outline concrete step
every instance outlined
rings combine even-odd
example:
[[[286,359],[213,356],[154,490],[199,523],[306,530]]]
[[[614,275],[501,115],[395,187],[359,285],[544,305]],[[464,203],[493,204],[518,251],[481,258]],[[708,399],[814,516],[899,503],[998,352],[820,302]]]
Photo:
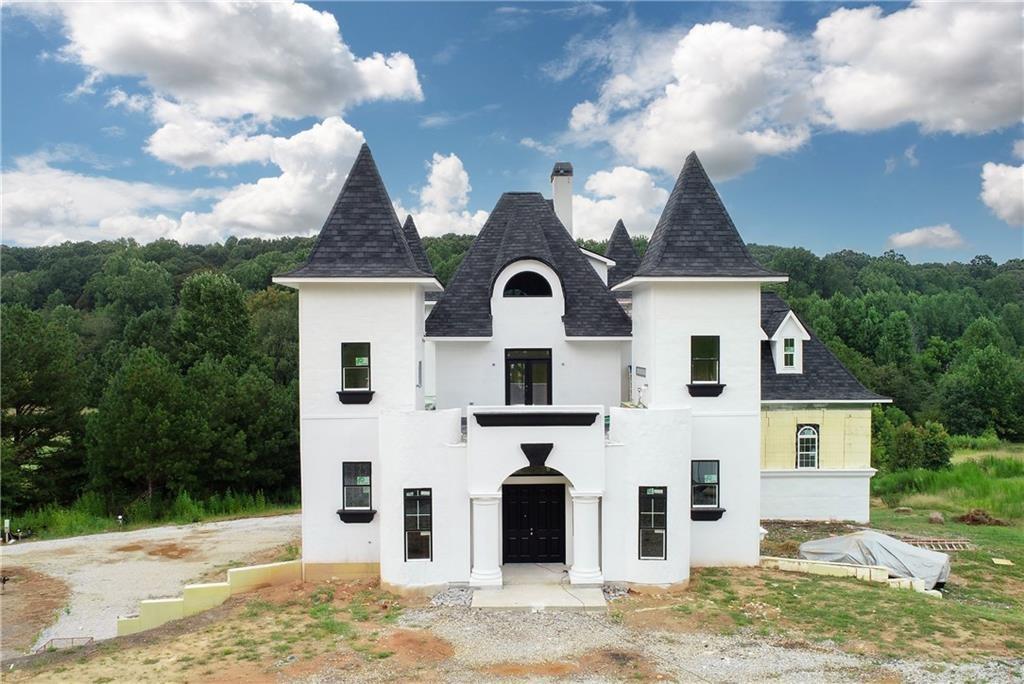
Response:
[[[562,610],[601,611],[606,610],[606,602],[601,587],[574,587],[568,584],[543,583],[545,584],[515,584],[492,589],[487,588],[475,590],[470,607],[488,610],[522,610],[529,611]]]

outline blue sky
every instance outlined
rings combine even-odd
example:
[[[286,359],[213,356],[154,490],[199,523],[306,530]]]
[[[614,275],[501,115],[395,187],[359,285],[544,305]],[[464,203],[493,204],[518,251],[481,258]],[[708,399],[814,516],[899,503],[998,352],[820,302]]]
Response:
[[[632,233],[650,233],[688,149],[699,153],[747,242],[804,246],[820,254],[847,248],[877,254],[892,246],[915,260],[964,260],[983,252],[1001,261],[1022,256],[1024,209],[1024,131],[1019,7],[970,5],[738,4],[433,3],[425,2],[220,7],[194,4],[111,9],[100,5],[67,5],[46,9],[4,6],[2,96],[5,244],[28,244],[121,237],[207,242],[233,235],[311,234],[319,228],[360,142],[368,141],[399,211],[413,213],[422,233],[473,232],[504,190],[548,190],[548,172],[556,158],[574,163],[577,228],[588,237],[605,238],[620,215]]]

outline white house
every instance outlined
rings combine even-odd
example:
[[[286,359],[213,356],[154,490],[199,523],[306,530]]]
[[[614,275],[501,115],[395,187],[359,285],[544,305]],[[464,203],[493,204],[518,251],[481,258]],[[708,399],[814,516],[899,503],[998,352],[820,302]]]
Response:
[[[375,576],[393,586],[417,587],[459,582],[477,586],[501,586],[504,566],[513,563],[564,563],[574,585],[617,581],[660,585],[685,582],[694,566],[757,564],[761,517],[866,517],[870,464],[846,455],[870,444],[870,404],[884,399],[863,389],[776,295],[762,293],[762,284],[784,282],[787,276],[765,270],[751,257],[696,155],[688,156],[643,258],[639,259],[620,220],[603,256],[579,249],[572,238],[572,166],[560,161],[552,171],[553,201],[531,192],[503,193],[446,289],[435,279],[411,218],[401,225],[368,148],[364,145],[305,265],[274,280],[299,290],[303,564],[307,578]],[[792,462],[786,461],[787,447],[765,438],[791,424]],[[841,459],[830,453],[834,441],[841,445]],[[867,433],[857,418],[868,411]]]

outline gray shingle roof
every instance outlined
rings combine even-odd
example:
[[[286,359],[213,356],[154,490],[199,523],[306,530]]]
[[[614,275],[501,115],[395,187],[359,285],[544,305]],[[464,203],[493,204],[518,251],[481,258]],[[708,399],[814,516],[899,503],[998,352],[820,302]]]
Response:
[[[657,277],[690,276],[763,277],[781,275],[765,269],[752,258],[720,198],[695,153],[691,152],[687,158],[654,232],[636,275]]]
[[[417,265],[368,146],[364,144],[360,150],[334,205],[329,214],[306,263],[297,269],[284,275],[288,277],[432,277],[433,273]]]
[[[417,267],[421,270],[432,275],[434,272],[424,249],[412,216],[408,214],[402,229],[406,241],[409,247]]]
[[[640,265],[640,259],[623,222],[620,218],[612,231],[605,250],[605,256],[615,261],[615,265],[608,270],[608,286],[612,287],[632,276]]]
[[[505,193],[501,197],[449,283],[444,295],[434,307],[426,321],[426,335],[434,337],[489,337],[492,333],[492,318],[490,310],[491,287],[497,274],[511,262],[523,259],[536,259],[544,262],[558,273],[565,296],[566,314],[562,317],[566,335],[572,337],[630,336],[631,321],[576,245],[545,199],[538,193]]]
[[[769,341],[762,342],[761,367],[761,389],[762,401],[791,401],[795,403],[821,401],[862,401],[866,403],[884,402],[887,398],[877,394],[864,387],[827,347],[820,341],[809,327],[801,320],[811,339],[803,343],[803,364],[802,373],[777,373]],[[778,295],[764,291],[761,296],[761,318],[762,328],[769,336],[773,334],[790,309]]]

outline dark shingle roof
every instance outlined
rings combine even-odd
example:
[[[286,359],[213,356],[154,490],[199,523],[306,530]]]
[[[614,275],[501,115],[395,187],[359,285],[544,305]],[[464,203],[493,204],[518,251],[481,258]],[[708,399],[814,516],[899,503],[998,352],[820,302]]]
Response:
[[[331,210],[306,263],[297,269],[284,275],[288,277],[432,277],[432,273],[417,265],[368,146],[364,144],[360,150],[335,203]]]
[[[523,259],[536,259],[544,262],[558,273],[565,296],[565,313],[563,320],[566,335],[572,337],[630,336],[631,321],[577,246],[540,193],[505,193],[501,197],[449,283],[444,295],[434,307],[426,321],[426,335],[436,337],[488,337],[492,335],[490,300],[494,278],[511,262]]]
[[[692,151],[687,158],[652,236],[647,250],[635,275],[659,277],[688,276],[761,277],[781,275],[765,269],[754,260],[747,249],[718,194],[696,155]]]
[[[408,214],[402,229],[406,241],[410,249],[416,265],[420,270],[433,275],[433,270],[423,246],[412,216]]]
[[[762,401],[791,401],[795,403],[821,401],[860,401],[871,403],[883,401],[888,399],[865,388],[801,320],[811,338],[803,344],[803,362],[802,373],[777,373],[769,341],[762,342],[761,365],[761,389]],[[761,296],[761,316],[762,328],[767,335],[771,336],[790,309],[778,295],[764,291]]]
[[[619,219],[612,232],[605,250],[605,256],[617,263],[608,270],[608,286],[612,287],[632,276],[640,265],[640,259],[625,227],[623,221]]]
[[[551,175],[552,178],[558,176],[573,176],[573,165],[569,162],[555,162]]]

